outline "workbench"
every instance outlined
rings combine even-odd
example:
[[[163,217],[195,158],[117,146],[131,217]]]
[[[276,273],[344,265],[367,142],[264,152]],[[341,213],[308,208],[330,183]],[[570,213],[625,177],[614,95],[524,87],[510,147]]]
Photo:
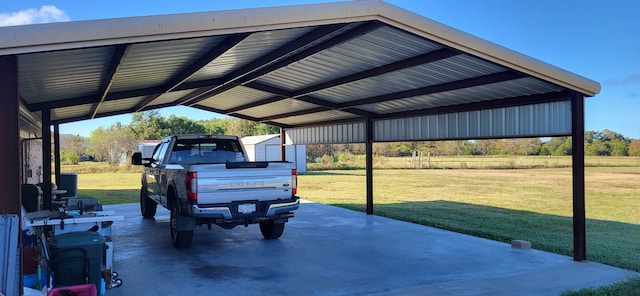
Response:
[[[52,226],[53,236],[71,232],[86,231],[94,231],[106,238],[104,260],[103,274],[106,274],[105,279],[108,288],[113,285],[110,281],[113,270],[113,243],[111,239],[111,227],[114,221],[119,221],[124,220],[124,216],[117,216],[114,211],[93,211],[85,212],[81,215],[70,215],[56,211],[43,210],[34,212],[26,213],[23,218],[25,228],[32,228],[38,236],[45,234],[44,226]]]

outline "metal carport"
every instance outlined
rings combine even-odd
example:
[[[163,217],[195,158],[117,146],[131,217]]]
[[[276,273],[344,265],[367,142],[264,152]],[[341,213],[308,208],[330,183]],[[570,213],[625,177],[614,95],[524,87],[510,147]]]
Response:
[[[0,214],[20,213],[20,152],[17,143],[23,138],[38,135],[43,138],[44,172],[50,172],[51,124],[57,137],[58,124],[178,105],[183,105],[282,127],[287,144],[342,143],[365,142],[367,149],[367,214],[373,214],[372,142],[394,141],[573,136],[574,260],[586,260],[584,197],[584,97],[593,96],[601,90],[598,83],[380,1],[371,0],[309,5],[44,24],[0,28],[0,118],[5,139],[0,146],[0,184],[6,190],[0,199]],[[51,184],[50,174],[43,173],[45,191]],[[54,168],[59,177],[59,164]]]

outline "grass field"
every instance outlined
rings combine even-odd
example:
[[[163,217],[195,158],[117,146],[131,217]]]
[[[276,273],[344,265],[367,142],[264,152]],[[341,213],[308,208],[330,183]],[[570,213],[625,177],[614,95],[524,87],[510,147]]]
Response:
[[[571,168],[523,169],[374,169],[374,214],[507,242],[517,238],[531,241],[534,248],[572,256],[572,187]],[[640,272],[640,170],[640,166],[624,162],[624,166],[589,166],[586,170],[587,258],[591,260]],[[303,199],[364,211],[365,207],[365,170],[332,170],[312,172],[299,176],[299,194]],[[105,204],[116,203],[137,202],[140,179],[140,173],[125,172],[114,173],[83,173],[78,175],[78,194],[82,196],[96,196]],[[635,280],[601,291],[580,291],[579,295],[636,295],[624,291],[640,291],[640,280]]]

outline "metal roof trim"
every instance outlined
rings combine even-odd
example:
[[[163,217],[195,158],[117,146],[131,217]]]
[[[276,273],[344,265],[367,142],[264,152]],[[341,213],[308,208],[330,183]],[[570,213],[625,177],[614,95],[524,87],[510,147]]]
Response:
[[[600,92],[601,88],[599,83],[587,78],[507,48],[497,44],[451,27],[425,17],[406,10],[377,0],[379,4],[379,11],[378,20],[459,50],[485,59],[521,72],[565,87],[589,96],[593,96]]]
[[[231,34],[245,32],[253,32],[300,27],[373,20],[377,14],[377,0],[357,1],[269,7],[216,11],[200,12],[92,20],[0,27],[0,55],[5,55],[96,46],[103,46],[121,44]]]
[[[378,0],[361,0],[355,1],[274,7],[136,17],[55,23],[20,26],[0,27],[0,35],[5,36],[0,41],[0,55],[4,55],[95,46],[185,38],[260,31],[296,27],[371,20],[377,20],[496,63],[562,86],[592,97],[600,91],[600,84],[594,81],[453,28],[414,13]]]

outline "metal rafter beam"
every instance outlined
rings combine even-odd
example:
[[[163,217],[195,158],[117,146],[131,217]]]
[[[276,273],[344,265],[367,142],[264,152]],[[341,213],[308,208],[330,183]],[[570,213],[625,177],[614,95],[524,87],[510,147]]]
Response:
[[[237,45],[251,35],[251,33],[243,33],[226,37],[221,43],[216,45],[209,51],[202,56],[193,63],[183,70],[175,75],[169,82],[164,85],[161,93],[152,94],[148,96],[134,108],[137,112],[141,110],[163,94],[172,91],[183,83],[192,76],[217,58]]]
[[[333,109],[325,107],[320,106],[322,107],[316,107],[314,108],[297,111],[290,112],[271,116],[263,117],[261,119],[262,121],[269,120],[269,121],[274,120],[290,117],[298,116],[303,115],[320,112],[328,111]]]
[[[131,44],[116,46],[110,65],[109,65],[101,83],[101,88],[99,92],[100,100],[96,103],[95,103],[90,112],[91,114],[91,118],[94,118],[105,99],[110,90],[114,80],[118,73],[126,58],[126,57],[132,46]]]
[[[269,73],[341,43],[345,42],[363,35],[383,26],[383,24],[376,22],[368,22],[346,32],[341,32],[351,26],[348,24],[337,24],[324,26],[317,28],[311,32],[250,63],[233,72],[223,79],[223,85],[206,88],[207,92],[200,97],[187,100],[181,100],[179,104],[191,105],[228,90],[236,86],[245,84]]]
[[[437,93],[450,91],[478,86],[483,85],[507,81],[525,77],[525,75],[523,74],[511,71],[502,72],[476,77],[435,85],[414,89],[356,100],[338,104],[338,108],[343,108],[354,107],[378,103],[426,95]]]

